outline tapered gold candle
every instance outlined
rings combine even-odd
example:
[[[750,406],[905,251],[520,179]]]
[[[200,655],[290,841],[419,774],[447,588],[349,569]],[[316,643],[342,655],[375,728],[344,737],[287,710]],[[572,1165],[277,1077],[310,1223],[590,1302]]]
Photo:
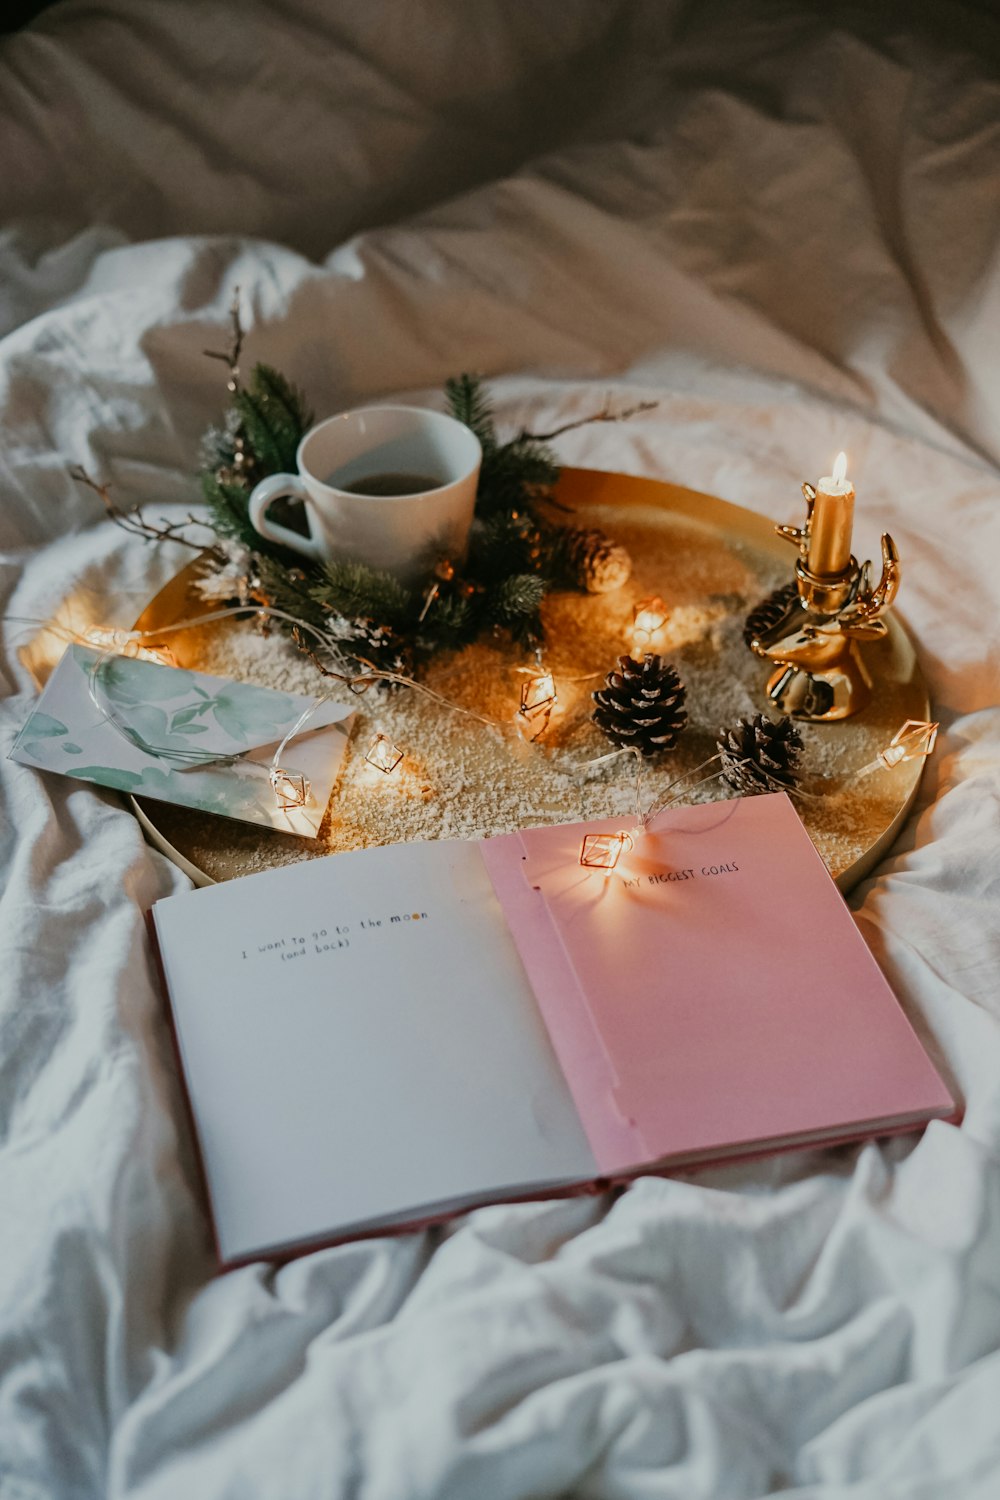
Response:
[[[807,567],[812,574],[827,577],[843,574],[850,562],[855,491],[852,484],[846,477],[847,462],[845,453],[840,452],[835,462],[832,475],[821,477],[818,481],[811,519]]]

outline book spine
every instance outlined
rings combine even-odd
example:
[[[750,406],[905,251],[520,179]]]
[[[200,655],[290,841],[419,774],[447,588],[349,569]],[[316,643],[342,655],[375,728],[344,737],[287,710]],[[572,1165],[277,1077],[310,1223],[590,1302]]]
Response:
[[[637,1122],[622,1111],[616,1096],[620,1080],[578,976],[556,928],[541,890],[532,886],[525,873],[526,851],[519,833],[480,841],[480,852],[527,975],[542,1018],[573,1099],[581,1123],[602,1176],[611,1176],[647,1162],[651,1155]]]

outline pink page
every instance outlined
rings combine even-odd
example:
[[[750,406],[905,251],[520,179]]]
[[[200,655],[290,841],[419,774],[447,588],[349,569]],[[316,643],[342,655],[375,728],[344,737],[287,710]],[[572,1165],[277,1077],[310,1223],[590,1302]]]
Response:
[[[742,1150],[888,1129],[953,1113],[954,1105],[867,948],[788,798],[781,794],[674,809],[660,817],[609,877],[578,864],[585,832],[615,832],[629,820],[542,828],[483,842],[482,852],[599,1165],[609,1175],[660,1160],[722,1157]]]

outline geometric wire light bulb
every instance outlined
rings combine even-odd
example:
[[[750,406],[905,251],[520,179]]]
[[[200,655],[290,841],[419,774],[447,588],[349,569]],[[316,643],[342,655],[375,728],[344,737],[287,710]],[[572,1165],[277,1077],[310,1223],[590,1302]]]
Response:
[[[590,834],[585,836],[582,843],[579,862],[582,866],[603,870],[608,874],[616,867],[622,855],[633,848],[633,839],[629,833],[622,831],[612,834]]]
[[[651,644],[658,632],[662,630],[667,622],[669,612],[663,600],[658,596],[653,596],[638,603],[634,608],[631,632],[633,643],[638,646]]]
[[[547,729],[557,697],[556,687],[551,672],[543,668],[536,674],[529,677],[521,684],[519,707],[517,713],[523,732],[530,729],[526,736],[530,743],[536,741]]]
[[[91,626],[85,630],[83,638],[88,644],[106,651],[113,652],[130,658],[168,666],[176,666],[177,662],[173,652],[163,645],[157,644],[146,646],[140,645],[135,633],[115,627]]]
[[[403,753],[388,736],[379,731],[373,738],[364,757],[365,761],[376,769],[386,774],[391,773],[399,764],[403,758]]]
[[[557,698],[556,690],[552,674],[546,669],[528,678],[521,686],[519,713],[524,716],[530,718],[556,702]]]
[[[304,806],[311,795],[311,786],[307,778],[301,774],[287,771],[280,767],[273,767],[270,772],[270,778],[279,809],[283,811],[291,808]]]
[[[918,758],[925,758],[931,754],[935,745],[939,724],[930,722],[907,720],[895,734],[887,747],[879,753],[879,759],[884,766],[891,769],[902,762]]]

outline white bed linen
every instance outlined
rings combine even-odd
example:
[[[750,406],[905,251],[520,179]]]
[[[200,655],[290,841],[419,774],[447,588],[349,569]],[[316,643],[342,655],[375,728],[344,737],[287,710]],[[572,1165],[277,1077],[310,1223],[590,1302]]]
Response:
[[[495,377],[500,417],[545,428],[616,398],[656,397],[659,407],[628,426],[588,427],[560,441],[564,461],[661,476],[791,520],[800,479],[844,446],[859,490],[860,551],[890,528],[905,560],[901,608],[915,635],[943,731],[914,815],[894,851],[852,900],[865,937],[966,1109],[965,1121],[881,1146],[776,1160],[682,1181],[642,1180],[619,1197],[479,1211],[439,1234],[375,1241],[213,1278],[192,1158],[141,917],[149,902],[183,885],[114,796],[0,761],[0,1500],[258,1497],[795,1497],[799,1500],[993,1500],[1000,1490],[1000,651],[1000,383],[998,377],[998,27],[983,11],[953,3],[910,32],[871,15],[835,26],[821,6],[636,4],[323,6],[68,0],[0,50],[0,591],[7,616],[43,620],[71,593],[95,617],[127,623],[178,559],[123,538],[66,471],[76,461],[112,480],[119,499],[189,507],[199,432],[220,407],[219,369],[199,351],[224,345],[226,306],[238,282],[252,332],[246,354],[284,367],[323,412],[396,392],[431,399],[447,375],[472,367]],[[0,753],[8,749],[33,692],[16,650],[32,631],[4,624]]]

